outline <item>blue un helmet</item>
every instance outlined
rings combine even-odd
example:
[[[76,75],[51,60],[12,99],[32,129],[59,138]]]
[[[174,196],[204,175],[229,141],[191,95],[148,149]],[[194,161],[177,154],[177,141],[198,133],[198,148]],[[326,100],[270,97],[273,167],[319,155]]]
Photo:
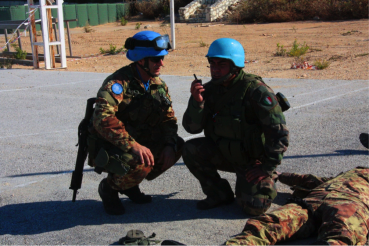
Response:
[[[168,35],[161,36],[160,34],[152,31],[142,31],[137,33],[132,37],[128,38],[125,43],[125,48],[128,49],[126,56],[130,61],[136,62],[147,57],[164,56],[168,54],[167,50],[171,48]]]
[[[236,67],[240,68],[244,68],[245,54],[243,47],[237,40],[229,38],[221,38],[214,41],[213,42],[210,46],[207,54],[206,57],[211,58],[219,58],[228,59],[232,61]]]

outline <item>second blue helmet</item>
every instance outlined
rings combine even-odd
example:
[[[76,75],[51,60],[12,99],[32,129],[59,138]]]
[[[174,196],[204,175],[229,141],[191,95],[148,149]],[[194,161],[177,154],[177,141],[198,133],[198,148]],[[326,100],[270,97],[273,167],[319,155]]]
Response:
[[[215,58],[219,58],[228,59],[232,61],[236,67],[243,68],[244,66],[245,58],[245,54],[243,46],[236,40],[235,39],[227,38],[221,38],[214,41],[213,42],[210,46],[207,54],[206,57],[210,58],[214,57]]]

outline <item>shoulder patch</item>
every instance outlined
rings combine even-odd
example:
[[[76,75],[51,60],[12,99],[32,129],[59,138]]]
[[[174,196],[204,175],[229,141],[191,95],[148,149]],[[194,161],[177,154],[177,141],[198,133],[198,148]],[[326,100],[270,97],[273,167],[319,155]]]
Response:
[[[266,105],[267,106],[271,106],[273,103],[272,98],[268,95],[266,95],[262,100],[262,104]]]
[[[117,95],[119,95],[123,92],[123,88],[121,84],[117,83],[113,84],[111,88],[113,93]]]

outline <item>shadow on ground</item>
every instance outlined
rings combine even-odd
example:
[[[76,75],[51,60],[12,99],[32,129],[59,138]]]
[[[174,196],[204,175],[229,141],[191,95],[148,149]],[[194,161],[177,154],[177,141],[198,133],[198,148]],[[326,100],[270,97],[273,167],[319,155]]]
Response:
[[[124,205],[126,209],[126,214],[119,216],[110,216],[105,213],[101,201],[91,200],[82,200],[74,202],[70,201],[48,201],[6,205],[1,207],[0,214],[0,235],[10,234],[13,235],[29,235],[38,234],[46,232],[58,231],[77,226],[82,225],[120,224],[124,221],[125,224],[178,221],[198,219],[245,219],[249,218],[241,210],[235,202],[230,205],[217,208],[206,211],[201,211],[196,209],[196,200],[166,199],[176,194],[153,196],[153,202],[149,204],[133,204],[129,199],[122,199]]]

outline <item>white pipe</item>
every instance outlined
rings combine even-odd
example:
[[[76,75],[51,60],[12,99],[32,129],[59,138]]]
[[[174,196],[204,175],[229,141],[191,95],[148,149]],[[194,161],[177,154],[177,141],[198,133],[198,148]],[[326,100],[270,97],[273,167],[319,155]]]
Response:
[[[175,47],[175,22],[174,5],[174,0],[170,0],[170,20],[171,30],[172,44],[172,48],[174,51]]]

